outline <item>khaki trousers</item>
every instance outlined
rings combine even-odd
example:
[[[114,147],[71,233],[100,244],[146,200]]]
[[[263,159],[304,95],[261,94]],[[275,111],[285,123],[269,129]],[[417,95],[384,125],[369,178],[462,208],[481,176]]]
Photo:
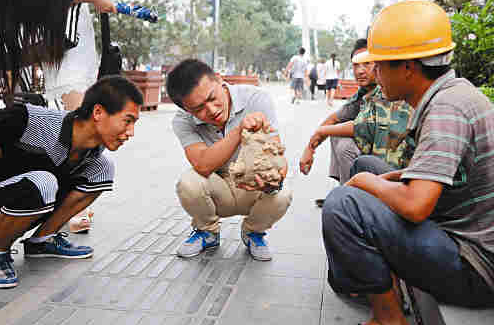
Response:
[[[220,219],[227,217],[238,215],[246,216],[242,224],[242,229],[247,232],[262,232],[268,229],[284,216],[292,200],[292,192],[285,186],[277,195],[268,195],[259,191],[247,191],[237,188],[228,176],[222,177],[213,172],[207,179],[191,169],[181,176],[176,186],[176,190],[182,206],[192,218],[192,227],[202,230],[216,233],[220,232]]]

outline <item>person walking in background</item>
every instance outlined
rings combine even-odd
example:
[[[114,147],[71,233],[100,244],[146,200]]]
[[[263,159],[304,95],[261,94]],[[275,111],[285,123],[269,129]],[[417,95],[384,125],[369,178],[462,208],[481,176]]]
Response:
[[[304,80],[308,74],[307,67],[308,63],[304,56],[306,51],[302,46],[299,50],[299,54],[292,57],[289,63],[286,68],[287,73],[293,72],[293,80],[294,96],[292,99],[292,104],[298,100],[302,99],[302,96],[304,88]]]
[[[334,52],[326,63],[326,90],[327,88],[326,97],[327,103],[329,106],[333,106],[333,102],[335,94],[338,84],[338,77],[340,73],[340,62],[336,59],[336,55]]]
[[[315,98],[315,90],[317,83],[318,78],[317,69],[317,64],[310,63],[309,68],[308,66],[309,75],[308,75],[310,83],[309,88],[311,95],[311,100],[314,100]]]
[[[324,98],[326,98],[326,70],[327,72],[326,63],[326,58],[323,57],[322,56],[316,66],[317,70],[317,78],[318,76],[317,82],[317,86],[318,90],[323,90],[325,95]]]

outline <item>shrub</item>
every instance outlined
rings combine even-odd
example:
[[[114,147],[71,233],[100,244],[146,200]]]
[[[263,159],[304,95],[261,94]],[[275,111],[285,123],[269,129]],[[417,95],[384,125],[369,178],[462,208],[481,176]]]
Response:
[[[494,104],[494,87],[491,87],[484,86],[480,87],[480,89]]]

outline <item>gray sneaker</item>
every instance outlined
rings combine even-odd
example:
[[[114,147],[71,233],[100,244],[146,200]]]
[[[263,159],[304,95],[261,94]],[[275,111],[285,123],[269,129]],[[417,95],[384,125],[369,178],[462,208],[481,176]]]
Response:
[[[272,260],[272,258],[267,241],[263,237],[267,234],[264,232],[260,233],[252,232],[247,234],[243,229],[241,235],[243,242],[247,247],[249,252],[253,259],[260,261],[268,261]]]
[[[215,234],[211,232],[196,229],[192,231],[189,237],[180,247],[177,251],[177,255],[180,257],[191,257],[199,255],[202,252],[206,250],[219,248],[220,242],[220,234]]]

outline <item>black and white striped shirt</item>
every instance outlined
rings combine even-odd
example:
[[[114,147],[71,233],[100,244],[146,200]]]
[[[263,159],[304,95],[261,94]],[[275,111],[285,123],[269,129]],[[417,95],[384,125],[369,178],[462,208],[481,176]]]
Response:
[[[110,159],[103,154],[105,148],[101,146],[89,149],[81,154],[80,159],[76,164],[69,162],[69,156],[72,144],[72,135],[74,120],[76,116],[76,112],[70,112],[46,109],[28,104],[18,104],[11,110],[0,110],[0,146],[2,153],[0,160],[0,181],[31,171],[46,171],[55,175],[59,183],[63,186],[69,184],[71,188],[84,192],[92,192],[112,190],[114,173],[114,167]]]

